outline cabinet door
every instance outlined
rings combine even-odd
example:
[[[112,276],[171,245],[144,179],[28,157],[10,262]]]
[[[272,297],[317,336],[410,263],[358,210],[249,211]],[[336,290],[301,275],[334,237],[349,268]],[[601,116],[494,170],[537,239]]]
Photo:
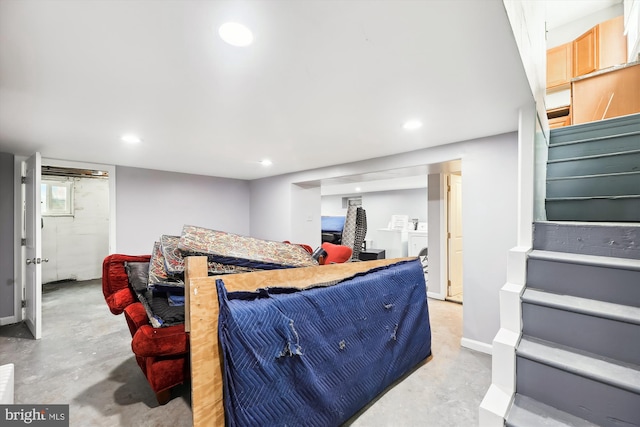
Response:
[[[553,88],[568,84],[572,76],[572,43],[568,43],[563,45],[547,50],[547,88]]]
[[[599,69],[607,68],[613,66],[626,63],[627,55],[627,42],[624,33],[624,25],[623,16],[620,16],[601,23],[598,30],[599,46]]]
[[[596,26],[579,37],[573,42],[573,76],[575,77],[590,73],[596,70],[598,65],[598,36],[598,27]]]

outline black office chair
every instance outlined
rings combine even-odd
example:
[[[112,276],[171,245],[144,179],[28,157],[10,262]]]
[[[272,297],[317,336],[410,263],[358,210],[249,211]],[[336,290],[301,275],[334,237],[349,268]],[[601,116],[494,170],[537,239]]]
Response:
[[[350,247],[353,251],[351,260],[359,260],[359,255],[362,249],[366,235],[367,229],[366,211],[362,207],[350,206],[347,212],[345,223],[341,238],[341,244]]]
[[[428,272],[428,248],[426,247],[422,249],[421,249],[418,255],[418,256],[421,261],[422,267],[425,274],[429,273]]]

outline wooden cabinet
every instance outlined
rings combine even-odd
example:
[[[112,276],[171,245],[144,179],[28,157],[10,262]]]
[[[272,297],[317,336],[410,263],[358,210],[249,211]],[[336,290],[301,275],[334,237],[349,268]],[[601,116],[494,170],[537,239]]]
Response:
[[[572,42],[547,50],[547,88],[558,88],[564,85],[568,85],[573,76],[572,69]]]
[[[591,29],[573,41],[573,65],[574,77],[590,73],[598,69],[598,26]]]
[[[550,129],[552,129],[570,125],[571,121],[570,106],[563,106],[547,110],[547,116],[549,121],[549,125]]]
[[[623,15],[603,22],[592,28],[573,41],[547,50],[547,88],[553,90],[568,88],[571,79],[602,69],[626,63],[627,53],[627,42],[624,33],[624,22]]]
[[[598,25],[598,31],[599,63],[598,68],[602,69],[626,63],[627,55],[627,44],[626,37],[624,33],[624,20],[622,15],[604,22]]]
[[[576,124],[601,120],[640,112],[640,63],[616,68],[572,81],[572,105],[571,110],[572,124]]]

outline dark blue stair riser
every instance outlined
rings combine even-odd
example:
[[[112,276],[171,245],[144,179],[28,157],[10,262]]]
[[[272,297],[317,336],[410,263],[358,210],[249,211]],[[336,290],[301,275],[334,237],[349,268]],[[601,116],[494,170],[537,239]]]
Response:
[[[531,304],[524,302],[522,306],[523,334],[553,342],[621,361],[640,365],[640,325],[547,307]]]
[[[556,160],[595,155],[608,154],[629,151],[634,151],[640,149],[640,134],[625,134],[607,138],[582,141],[577,137],[573,140],[581,141],[569,144],[564,143],[560,145],[554,145],[551,143],[549,147],[548,160]]]
[[[582,178],[566,178],[547,180],[546,197],[550,199],[554,198],[573,197],[615,196],[634,195],[640,195],[640,172],[612,175],[602,175],[590,176]]]
[[[640,149],[639,151],[622,153],[610,156],[587,158],[574,158],[573,160],[551,163],[547,165],[547,178],[580,176],[615,173],[628,172],[636,172],[640,171]]]
[[[623,117],[571,126],[562,128],[554,129],[550,130],[550,139],[552,144],[570,141],[601,137],[613,134],[638,132],[640,129],[640,114],[634,114]]]
[[[547,200],[545,203],[547,218],[550,221],[622,222],[640,222],[640,197],[635,198],[611,199],[564,200]]]
[[[527,270],[527,287],[538,289],[555,293],[638,307],[640,307],[640,270],[630,270],[552,261],[529,258]]]
[[[517,378],[516,391],[541,402],[601,426],[608,427],[635,426],[640,425],[640,395],[627,390],[618,388],[517,356]]]

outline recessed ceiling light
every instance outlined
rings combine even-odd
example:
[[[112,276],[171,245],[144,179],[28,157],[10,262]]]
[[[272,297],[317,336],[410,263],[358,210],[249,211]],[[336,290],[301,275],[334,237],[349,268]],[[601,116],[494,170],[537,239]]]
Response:
[[[251,31],[245,26],[241,24],[233,22],[223,24],[219,29],[218,32],[221,38],[226,42],[234,46],[242,47],[250,45],[253,41],[253,35]]]
[[[403,128],[406,130],[414,130],[419,128],[422,127],[422,122],[421,122],[418,120],[408,120],[410,121],[406,121],[403,125]]]
[[[356,187],[355,190],[356,192],[360,192],[361,191],[361,187]]]
[[[261,165],[267,167],[272,165],[272,161],[268,159],[264,159],[260,161],[260,163]]]
[[[141,140],[137,135],[131,134],[126,134],[121,137],[122,142],[123,141],[129,143],[139,143],[142,141]]]

